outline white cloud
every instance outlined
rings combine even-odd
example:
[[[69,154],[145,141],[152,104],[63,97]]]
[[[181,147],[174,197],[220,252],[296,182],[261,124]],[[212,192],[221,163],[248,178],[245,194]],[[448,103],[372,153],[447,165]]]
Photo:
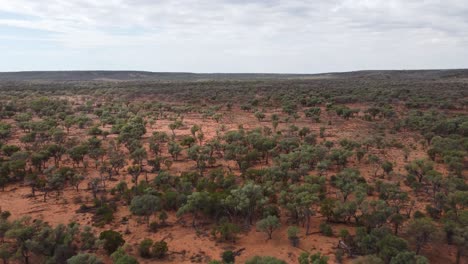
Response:
[[[135,69],[185,71],[235,71],[308,72],[370,68],[435,68],[468,66],[461,58],[468,53],[464,48],[468,39],[468,7],[464,0],[317,0],[219,0],[66,0],[0,0],[0,27],[20,28],[46,31],[51,33],[32,37],[42,41],[47,40],[57,46],[56,50],[49,51],[55,59],[44,63],[46,69],[65,67],[78,68]],[[8,38],[12,46],[5,45],[20,55],[16,64],[0,64],[0,69],[28,69],[27,56],[43,57],[33,44],[14,48],[14,39],[20,40],[25,37],[9,32],[10,36],[1,36],[0,43]],[[2,19],[1,12],[7,12],[19,16]],[[70,66],[61,66],[60,57],[67,58]],[[90,55],[89,62],[82,59]],[[2,55],[11,60],[12,55]]]

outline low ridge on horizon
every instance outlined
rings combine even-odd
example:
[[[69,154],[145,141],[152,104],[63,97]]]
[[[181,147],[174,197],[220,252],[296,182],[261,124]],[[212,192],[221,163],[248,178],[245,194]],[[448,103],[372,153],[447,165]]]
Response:
[[[291,79],[324,78],[410,78],[414,79],[427,78],[468,78],[468,69],[422,69],[420,70],[361,70],[341,72],[307,73],[206,73],[184,72],[161,72],[130,70],[75,70],[53,71],[26,71],[0,72],[0,81],[134,81],[138,80],[145,81],[187,81],[210,80],[251,80],[274,79]]]

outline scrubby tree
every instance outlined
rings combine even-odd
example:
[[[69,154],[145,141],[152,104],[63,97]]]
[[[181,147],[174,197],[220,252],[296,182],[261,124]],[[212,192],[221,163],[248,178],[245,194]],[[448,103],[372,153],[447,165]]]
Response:
[[[84,253],[80,253],[76,255],[67,260],[67,264],[103,264],[104,262],[95,255],[94,254]]]
[[[115,174],[119,174],[120,169],[124,168],[126,163],[125,156],[122,152],[110,150],[108,154],[109,156],[109,162]]]
[[[144,258],[151,258],[152,256],[151,252],[151,248],[153,244],[153,240],[147,238],[143,240],[140,243],[138,248],[140,256]]]
[[[454,233],[453,241],[457,248],[456,261],[457,264],[461,263],[461,260],[463,256],[467,256],[468,252],[468,226],[464,226],[464,227],[457,228]]]
[[[73,160],[74,164],[75,165],[79,166],[79,164],[83,162],[86,154],[88,154],[88,146],[84,144],[83,145],[79,145],[72,148],[68,151],[68,153],[71,159]]]
[[[182,147],[176,142],[172,141],[173,142],[169,142],[168,149],[168,151],[175,161],[179,160],[178,159],[178,157],[182,151]]]
[[[145,194],[140,196],[135,196],[132,200],[130,206],[130,210],[133,214],[144,217],[148,225],[149,225],[149,221],[151,216],[162,208],[161,199],[156,196],[149,194]]]
[[[244,185],[244,186],[231,190],[229,195],[224,199],[223,203],[227,205],[230,209],[231,207],[235,213],[245,216],[245,222],[248,224],[252,224],[255,212],[260,208],[266,203],[267,199],[264,195],[262,187],[253,183],[249,182]]]
[[[395,256],[391,259],[390,264],[405,264],[409,263],[422,264],[429,264],[429,263],[428,259],[423,256],[417,255],[413,252],[407,251],[402,251]]]
[[[384,161],[381,166],[382,166],[383,171],[388,175],[389,173],[393,171],[393,165],[392,163],[388,161]]]
[[[175,135],[175,130],[181,128],[183,125],[182,121],[178,120],[174,122],[168,125],[168,126],[172,133],[173,138],[175,138],[176,134]]]
[[[313,254],[302,252],[298,259],[299,264],[327,264],[329,259],[327,256],[323,256],[320,252]]]
[[[254,256],[246,261],[245,264],[286,264],[286,262],[282,260],[278,259],[274,257],[268,256]]]
[[[431,219],[423,217],[424,218],[418,218],[413,220],[409,223],[407,233],[414,239],[416,250],[416,254],[419,254],[422,247],[434,239],[437,233],[437,228],[434,224]]]
[[[335,176],[332,180],[332,184],[339,190],[341,195],[344,202],[346,202],[350,194],[357,190],[365,181],[357,170],[347,168],[342,171]]]
[[[281,192],[279,201],[290,213],[295,222],[302,221],[306,222],[306,235],[310,234],[309,233],[310,227],[310,218],[314,213],[312,205],[319,201],[318,193],[322,186],[307,183],[300,185],[296,184],[292,185],[287,189]]]
[[[142,172],[142,169],[140,165],[132,165],[134,166],[130,166],[127,168],[127,172],[131,175],[132,179],[132,182],[136,185],[134,186],[138,186],[138,179]]]
[[[166,242],[162,240],[161,241],[155,242],[152,247],[152,256],[158,259],[160,259],[164,258],[167,254],[168,250],[168,246]]]
[[[227,218],[223,218],[218,225],[213,228],[212,232],[213,236],[217,237],[219,235],[220,239],[223,241],[228,241],[235,242],[237,237],[237,234],[241,231],[239,226],[234,223],[229,222]]]
[[[223,262],[223,263],[230,264],[235,263],[235,258],[236,256],[234,252],[230,250],[229,250],[222,252],[221,258]]]
[[[257,222],[256,226],[258,230],[259,230],[266,233],[268,235],[268,239],[272,239],[272,236],[273,232],[281,226],[281,224],[278,218],[278,217],[270,215],[263,219]]]
[[[118,248],[124,245],[125,241],[120,233],[112,230],[107,230],[100,233],[99,239],[104,241],[103,247],[107,252],[110,255],[115,252]]]
[[[410,176],[414,176],[417,177],[419,183],[423,182],[424,177],[432,170],[433,170],[433,163],[430,161],[423,159],[419,159],[413,161],[409,164],[405,166],[405,168],[408,172]]]
[[[254,114],[258,121],[261,122],[266,116],[263,112],[259,111],[256,111],[258,112],[254,112],[256,113]]]
[[[139,263],[136,258],[127,254],[122,247],[120,247],[113,253],[111,254],[111,258],[114,264],[139,264]]]
[[[80,234],[81,245],[81,249],[84,250],[88,250],[93,249],[96,245],[97,239],[94,233],[94,232],[90,226],[85,226]]]
[[[299,242],[299,228],[296,226],[289,226],[287,230],[287,234],[288,238],[293,246],[296,247],[298,246]]]
[[[204,211],[209,209],[209,205],[212,204],[212,199],[208,192],[203,191],[205,192],[194,192],[187,197],[187,201],[177,212],[177,216],[181,216],[185,214],[190,213],[192,214],[192,225],[195,229],[196,225],[196,221],[200,212],[205,212],[207,211]]]

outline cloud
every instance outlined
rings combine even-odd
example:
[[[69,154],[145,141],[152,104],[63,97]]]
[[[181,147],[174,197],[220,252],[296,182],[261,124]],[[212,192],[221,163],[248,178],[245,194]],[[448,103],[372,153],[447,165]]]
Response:
[[[51,62],[44,62],[44,68],[60,68],[60,55],[68,58],[75,68],[96,67],[112,68],[128,61],[126,68],[143,68],[148,70],[231,71],[241,72],[245,69],[253,71],[306,72],[370,68],[403,68],[407,67],[428,68],[454,67],[467,66],[460,58],[460,53],[467,54],[462,47],[468,43],[468,7],[464,0],[301,0],[107,0],[100,1],[88,0],[41,0],[0,0],[0,33],[2,28],[18,28],[17,33],[9,31],[0,38],[0,46],[5,39],[21,41],[25,38],[53,43],[52,53],[57,59]],[[39,55],[40,51],[32,43],[29,49],[20,44],[21,48],[10,47],[16,54]],[[28,70],[27,57],[23,55],[15,67]],[[89,63],[84,63],[82,58],[88,54],[94,54]],[[33,30],[41,33],[24,35],[21,30]],[[13,66],[0,64],[0,70]]]

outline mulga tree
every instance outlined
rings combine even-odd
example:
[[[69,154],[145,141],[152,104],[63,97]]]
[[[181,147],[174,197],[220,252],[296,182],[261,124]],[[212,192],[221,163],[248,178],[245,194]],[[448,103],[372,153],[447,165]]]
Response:
[[[201,147],[197,145],[192,145],[187,151],[188,157],[196,162],[197,169],[199,170],[201,176],[203,176],[203,172],[204,172],[208,164],[208,162],[213,163],[214,163],[210,158],[210,154],[212,151],[210,146],[206,146]],[[212,156],[211,159],[215,159]]]
[[[415,245],[416,250],[416,254],[419,254],[423,246],[433,240],[436,236],[438,231],[436,226],[431,219],[424,217],[423,218],[419,218],[412,220],[409,224],[407,228],[407,233],[413,238]]]
[[[346,202],[350,194],[351,194],[359,188],[363,188],[365,184],[365,180],[356,169],[346,168],[331,179],[331,184],[338,190],[342,200]]]
[[[132,179],[132,183],[133,182],[135,187],[138,186],[138,179],[142,172],[142,167],[139,165],[132,165],[134,166],[130,166],[127,168],[127,172],[131,175]],[[136,191],[136,188],[135,189]]]
[[[322,186],[306,183],[301,185],[297,184],[290,185],[288,189],[284,190],[280,193],[280,197],[279,201],[281,205],[289,211],[292,217],[296,223],[300,221],[305,222],[306,226],[306,235],[310,234],[309,233],[310,227],[310,217],[314,214],[314,210],[312,206],[319,201],[318,193]]]
[[[197,226],[197,219],[200,217],[200,213],[205,215],[210,214],[214,207],[213,204],[216,202],[210,194],[209,192],[203,191],[201,192],[194,192],[187,196],[187,200],[185,204],[178,209],[177,214],[179,217],[186,214],[192,214],[192,225],[195,229]]]
[[[120,129],[120,133],[118,138],[119,142],[124,143],[128,148],[132,141],[141,139],[142,136],[146,133],[145,122],[142,117],[133,117]]]
[[[130,153],[130,158],[133,160],[134,164],[138,164],[139,166],[143,166],[143,161],[148,158],[146,157],[148,156],[146,151],[144,147],[140,147],[134,150],[134,151]]]
[[[229,195],[224,199],[223,203],[231,210],[237,215],[244,216],[245,223],[251,225],[253,222],[254,217],[256,212],[265,205],[267,201],[267,197],[265,197],[263,188],[259,185],[249,182],[242,186],[235,189],[231,190]]]
[[[151,216],[162,209],[162,203],[160,198],[154,195],[150,194],[144,194],[140,196],[135,196],[132,200],[130,206],[130,210],[133,214],[144,217],[147,224],[149,225],[149,221]]]
[[[114,149],[109,149],[108,153],[110,166],[111,166],[115,174],[119,174],[119,171],[123,168],[125,167],[126,163],[125,156],[123,152],[112,150]]]
[[[433,163],[431,161],[424,159],[419,159],[411,162],[404,167],[407,171],[410,177],[416,177],[418,182],[421,184],[426,175],[427,176],[430,171],[434,169]]]
[[[454,243],[457,248],[456,261],[457,264],[461,263],[461,260],[463,256],[467,256],[468,254],[468,226],[465,225],[465,226],[455,229],[453,240]]]
[[[29,246],[28,248],[28,241],[32,240],[34,236],[37,231],[37,228],[31,224],[31,218],[21,218],[21,219],[14,221],[9,229],[5,234],[6,238],[14,240],[13,250],[15,251],[15,255],[19,256],[25,264],[30,264],[31,251]]]
[[[271,215],[264,218],[262,219],[256,223],[256,225],[257,229],[261,231],[266,233],[268,236],[268,240],[272,239],[272,236],[273,232],[281,226],[281,223],[277,216],[271,216]]]
[[[86,144],[81,144],[72,148],[68,151],[68,154],[73,161],[74,166],[79,166],[80,163],[84,163],[84,159],[86,154],[88,154],[88,145]]]
[[[168,145],[168,151],[170,155],[171,155],[175,162],[176,161],[177,161],[179,156],[183,149],[182,148],[177,142],[173,141],[170,141]]]

